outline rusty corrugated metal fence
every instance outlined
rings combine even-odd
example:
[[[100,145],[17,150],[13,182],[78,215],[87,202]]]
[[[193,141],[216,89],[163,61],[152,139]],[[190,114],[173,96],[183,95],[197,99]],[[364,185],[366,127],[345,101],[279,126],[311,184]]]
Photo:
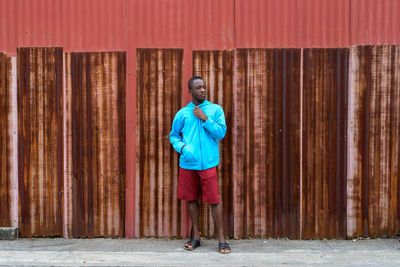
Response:
[[[11,83],[11,58],[4,53],[0,53],[0,215],[0,226],[12,226],[12,218],[11,211],[12,213],[11,188],[11,170],[10,170],[12,159],[10,155],[13,149],[11,139],[11,127],[10,123],[11,119],[11,115],[12,101],[11,96],[12,92]]]
[[[225,226],[229,236],[282,236],[311,238],[391,235],[398,231],[400,213],[398,171],[398,46],[350,47],[354,45],[400,45],[400,25],[396,20],[400,13],[400,0],[281,0],[207,0],[197,1],[175,0],[68,0],[14,1],[0,0],[0,51],[7,53],[0,66],[2,96],[7,95],[12,107],[8,110],[1,99],[0,222],[15,226],[23,224],[23,235],[106,236],[188,236],[186,204],[167,199],[173,210],[163,204],[165,194],[173,193],[175,189],[166,189],[167,184],[174,186],[177,156],[167,145],[165,126],[177,109],[191,99],[183,86],[194,72],[208,78],[211,100],[224,106],[230,130],[221,144],[220,186],[223,195]],[[157,69],[178,71],[180,76],[167,84],[156,84],[157,90],[178,100],[169,104],[165,117],[159,118],[161,107],[153,111],[145,97],[152,84],[139,81],[140,76],[155,77],[154,69],[143,70],[147,60],[158,62]],[[36,50],[28,61],[33,73],[17,62],[17,49],[21,47]],[[209,210],[202,205],[202,235],[212,236],[214,232]],[[19,94],[19,100],[33,100],[26,106],[17,105],[17,76],[29,86],[29,96]],[[65,54],[52,65],[43,57],[34,54],[51,55],[53,47],[62,47]],[[56,215],[52,220],[63,222],[62,230],[49,221],[49,200]],[[173,167],[165,180],[157,175],[168,161]],[[32,146],[18,146],[18,137],[31,138]],[[170,63],[168,53],[179,53],[180,60]],[[113,52],[88,55],[93,51],[126,51],[125,55]],[[150,125],[148,133],[141,118],[160,126]],[[50,84],[55,74],[63,86]],[[54,92],[61,93],[59,100],[49,99]],[[139,142],[157,142],[142,149]],[[45,167],[43,161],[49,154],[54,156]],[[55,102],[63,105],[53,112]],[[25,205],[19,215],[20,199]],[[86,57],[100,59],[89,63]],[[30,132],[22,132],[31,123]],[[153,52],[137,48],[154,48]],[[24,108],[33,112],[21,114]],[[95,78],[89,85],[87,77]],[[17,155],[28,163],[19,162]],[[20,196],[22,188],[27,195]],[[61,116],[62,121],[52,121]]]
[[[66,71],[65,101],[66,119],[66,151],[65,155],[66,171],[66,204],[69,209],[66,214],[67,230],[72,237],[120,237],[124,236],[125,202],[125,90],[125,68],[126,56],[124,52],[105,52],[101,53],[65,53]]]
[[[187,226],[184,220],[185,208],[182,202],[177,200],[176,191],[178,172],[178,156],[174,151],[169,141],[169,134],[174,116],[180,106],[182,93],[182,71],[183,49],[137,49],[137,70],[138,76],[137,83],[137,144],[140,144],[137,151],[137,160],[136,164],[137,175],[135,196],[136,202],[135,217],[138,226],[135,233],[137,237],[148,236],[170,237],[174,236],[181,237]]]
[[[63,101],[62,68],[63,57],[61,48],[18,48],[18,62],[18,144],[19,152],[18,157],[19,175],[19,232],[22,237],[41,236],[60,236],[63,232],[63,210],[62,206],[63,198],[63,115],[62,105]]]
[[[302,180],[302,201],[301,205],[302,211],[302,238],[310,239],[335,238],[342,238],[346,236],[346,142],[348,70],[348,49],[304,49],[303,54],[302,111],[302,161],[302,170],[301,174]]]
[[[125,233],[126,147],[125,142],[126,52],[78,53],[63,53],[62,48],[18,48],[17,58],[0,54],[1,124],[0,137],[1,162],[0,169],[0,226],[19,226],[20,237],[45,236],[88,237],[108,236],[113,237],[123,237]]]
[[[224,212],[226,234],[231,237],[341,238],[363,236],[391,236],[399,232],[400,206],[400,184],[398,180],[400,125],[400,50],[398,46],[356,46],[349,49],[250,49],[193,51],[193,73],[204,77],[208,85],[210,101],[223,105],[229,130],[221,145],[221,163],[218,169]],[[63,53],[62,48],[19,48],[16,61],[1,53],[1,151],[1,226],[18,225],[22,237],[43,236],[94,237],[99,236],[121,237],[125,235],[125,86],[126,56],[124,52],[82,53]],[[176,200],[178,156],[169,144],[168,135],[174,114],[183,104],[183,49],[137,49],[137,130],[137,183],[135,188],[136,236],[183,237],[188,226],[186,205]],[[210,238],[216,234],[208,206],[201,205],[201,233]],[[13,171],[13,160],[18,147],[18,172]],[[15,103],[18,95],[18,116],[10,103]],[[12,143],[14,131],[18,133],[18,143]],[[17,69],[18,85],[13,75],[13,68]]]
[[[200,75],[206,80],[208,91],[208,98],[211,102],[220,104],[224,107],[225,117],[227,125],[231,125],[232,121],[233,101],[233,82],[234,60],[234,50],[228,50],[220,51],[217,50],[213,51],[194,51],[193,56],[193,65],[194,75]],[[221,153],[220,158],[221,166],[218,170],[219,184],[219,190],[221,193],[221,198],[224,205],[223,213],[225,218],[232,218],[224,221],[224,226],[227,235],[232,235],[235,221],[232,212],[234,210],[232,190],[231,189],[233,180],[228,178],[233,176],[233,156],[232,131],[227,131],[226,136],[220,144],[220,149]],[[210,237],[214,236],[214,226],[211,213],[209,206],[202,203],[200,206],[200,232],[205,236]]]
[[[365,236],[388,236],[396,234],[399,229],[398,139],[400,135],[399,128],[399,48],[394,46],[377,46],[334,49],[243,49],[219,51],[193,51],[193,75],[201,75],[207,82],[210,100],[223,106],[227,118],[228,132],[221,144],[221,163],[218,169],[224,212],[226,235],[237,238],[256,237],[281,237],[313,239]],[[150,103],[150,94],[157,95],[153,90],[158,85],[150,86],[149,76],[160,63],[159,56],[144,55],[141,49],[138,61],[139,66],[138,79],[146,84],[138,94],[138,126],[141,130],[145,125],[161,125],[158,117],[148,110],[161,103]],[[172,206],[159,202],[150,189],[140,186],[141,194],[151,193],[144,206],[157,202],[157,208],[149,209],[146,217],[155,218],[164,213],[172,213]],[[137,167],[161,166],[164,157],[151,157],[153,142],[149,138],[139,140],[140,156],[147,155],[146,164]],[[208,206],[201,205],[201,233],[208,238],[214,236],[215,232]],[[159,225],[139,221],[136,225],[147,229],[138,236],[157,236],[164,231]],[[148,184],[156,188],[160,177],[156,174],[149,176]],[[176,99],[180,99],[179,92],[174,92]],[[137,173],[137,179],[142,179],[142,173]],[[160,55],[167,51],[154,50]],[[177,158],[172,169],[176,172]],[[149,98],[143,99],[142,94],[148,94]],[[147,135],[142,129],[141,136]],[[169,121],[173,114],[169,113]]]
[[[350,49],[350,60],[349,103],[348,152],[347,220],[347,236],[390,236],[397,233],[400,229],[400,185],[399,181],[400,151],[400,46],[366,46],[364,47],[354,47]]]
[[[275,237],[287,236],[293,238],[299,238],[299,200],[300,193],[298,172],[300,168],[299,150],[300,80],[300,69],[301,49],[238,49],[235,54],[235,72],[233,98],[233,123],[231,127],[233,136],[233,186],[234,201],[236,220],[234,234],[237,238],[262,236]]]

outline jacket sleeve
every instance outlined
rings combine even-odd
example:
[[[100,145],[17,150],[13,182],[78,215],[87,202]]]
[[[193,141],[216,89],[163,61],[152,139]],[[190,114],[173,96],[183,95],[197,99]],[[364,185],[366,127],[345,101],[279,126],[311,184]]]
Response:
[[[175,117],[172,124],[172,129],[169,135],[170,141],[170,142],[175,150],[179,153],[181,153],[181,151],[182,147],[186,144],[183,141],[181,134],[181,130],[183,126],[183,120],[181,116],[180,116],[178,112],[175,116]]]
[[[203,123],[203,127],[215,138],[219,140],[223,139],[226,133],[227,127],[225,122],[225,118],[224,113],[222,108],[220,107],[216,112],[214,120],[210,117],[208,117],[207,121]]]

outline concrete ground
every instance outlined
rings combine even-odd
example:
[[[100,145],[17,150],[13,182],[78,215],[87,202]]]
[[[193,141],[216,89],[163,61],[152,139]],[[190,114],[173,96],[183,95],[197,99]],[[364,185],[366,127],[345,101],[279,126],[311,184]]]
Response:
[[[203,240],[202,246],[191,252],[183,249],[184,240],[166,239],[137,239],[133,240],[125,239],[74,239],[52,238],[36,238],[34,239],[19,239],[11,241],[0,241],[0,266],[21,266],[43,265],[60,266],[180,266],[315,266],[400,266],[400,242],[396,239],[331,240],[298,241],[269,239],[263,240],[258,239],[248,240],[228,240],[232,249],[232,254],[222,255],[217,252],[217,240]]]

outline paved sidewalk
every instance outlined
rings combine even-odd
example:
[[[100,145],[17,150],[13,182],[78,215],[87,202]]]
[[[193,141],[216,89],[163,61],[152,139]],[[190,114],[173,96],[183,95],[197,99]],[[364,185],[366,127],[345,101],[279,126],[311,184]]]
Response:
[[[184,240],[164,239],[141,239],[137,240],[121,239],[74,239],[52,238],[39,238],[37,239],[19,239],[12,241],[0,241],[0,265],[21,266],[43,265],[62,266],[189,266],[311,266],[400,266],[400,242],[396,239],[343,240],[323,241],[257,240],[229,240],[232,250],[232,254],[222,255],[217,252],[217,240],[203,240],[202,246],[191,252],[183,249]]]

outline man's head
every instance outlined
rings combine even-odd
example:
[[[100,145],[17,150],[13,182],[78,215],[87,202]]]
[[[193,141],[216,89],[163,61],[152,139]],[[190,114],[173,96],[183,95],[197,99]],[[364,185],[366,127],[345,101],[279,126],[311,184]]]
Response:
[[[202,103],[206,98],[206,85],[202,78],[199,76],[194,76],[189,80],[188,84],[189,94],[191,94],[194,102]]]

